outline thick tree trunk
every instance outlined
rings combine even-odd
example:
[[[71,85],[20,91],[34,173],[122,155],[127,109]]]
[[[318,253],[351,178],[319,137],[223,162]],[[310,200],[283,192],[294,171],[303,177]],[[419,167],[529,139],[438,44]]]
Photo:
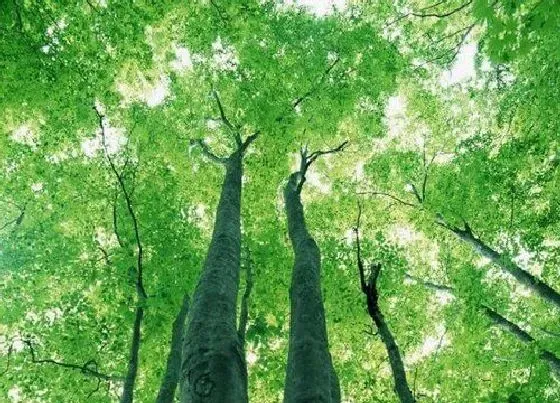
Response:
[[[284,402],[289,403],[320,402],[331,403],[340,402],[340,392],[337,378],[332,363],[332,359],[328,349],[328,342],[320,283],[320,273],[321,267],[319,247],[307,231],[298,185],[299,173],[295,173],[290,176],[284,192],[289,233],[295,257],[290,294],[291,307],[290,328],[288,360],[284,396]]]
[[[189,320],[183,357],[182,374],[182,401],[192,403],[203,402],[208,403],[247,402],[247,375],[243,350],[240,344],[236,327],[236,309],[240,272],[240,218],[242,159],[242,150],[238,150],[225,161],[226,173],[218,206],[212,238],[199,282],[194,292],[192,306],[189,313]]]
[[[491,248],[478,238],[474,236],[468,227],[464,231],[458,228],[446,226],[447,228],[454,232],[458,237],[469,244],[482,256],[488,259],[503,270],[511,274],[517,281],[530,289],[544,299],[550,302],[560,309],[560,294],[555,290],[536,277],[521,268],[508,258]]]
[[[156,401],[156,403],[173,403],[176,389],[180,377],[181,369],[184,327],[189,306],[189,299],[186,294],[183,299],[182,305],[173,323],[170,349],[167,360],[166,369]]]
[[[136,307],[134,327],[133,328],[133,334],[128,367],[127,373],[124,384],[123,391],[120,402],[123,403],[132,403],[133,401],[134,388],[138,367],[138,360],[141,337],[141,327],[144,311],[140,301]]]

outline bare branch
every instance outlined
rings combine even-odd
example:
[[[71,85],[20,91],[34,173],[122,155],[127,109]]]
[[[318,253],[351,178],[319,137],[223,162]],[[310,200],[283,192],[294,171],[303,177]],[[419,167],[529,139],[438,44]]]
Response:
[[[449,293],[451,293],[454,291],[452,287],[447,286],[438,284],[428,281],[422,279],[418,277],[412,275],[408,273],[405,273],[405,278],[412,280],[418,283],[423,285],[428,288]]]
[[[400,351],[395,339],[388,326],[379,306],[379,296],[377,288],[377,282],[381,268],[381,264],[372,264],[370,267],[369,277],[367,283],[365,281],[364,266],[362,261],[358,234],[361,214],[361,207],[359,203],[357,226],[355,230],[357,238],[357,257],[360,279],[361,292],[366,296],[367,311],[370,317],[377,328],[380,337],[385,346],[388,356],[394,380],[394,389],[400,401],[404,403],[412,403],[416,401],[409,387]]]
[[[419,203],[421,204],[423,203],[423,199],[419,192],[418,191],[416,187],[413,183],[409,184],[411,185],[412,191],[416,198]]]
[[[444,18],[452,15],[458,12],[459,12],[468,6],[472,3],[472,0],[470,0],[458,7],[448,12],[442,13],[418,13],[412,12],[411,14],[412,16],[424,18],[427,17]]]
[[[11,220],[10,220],[0,227],[0,231],[6,228],[10,225],[12,224],[19,225],[22,223],[25,213],[25,208],[26,210],[27,203],[22,207],[20,207],[11,202],[9,203],[14,205],[20,209],[20,214],[16,217]]]
[[[242,155],[250,145],[251,143],[257,139],[260,134],[260,131],[258,131],[248,136],[241,146],[240,145],[239,151],[240,151]]]
[[[50,364],[81,371],[85,375],[93,377],[99,379],[107,381],[122,381],[124,377],[120,376],[111,375],[100,372],[97,370],[98,366],[95,360],[90,360],[83,364],[82,365],[62,362],[50,359],[37,359],[35,350],[31,341],[29,340],[22,341],[28,346],[31,356],[32,363],[43,364]]]
[[[137,278],[136,285],[139,299],[144,300],[147,298],[143,283],[143,249],[140,237],[137,217],[132,205],[132,202],[122,176],[118,171],[115,164],[108,151],[106,140],[105,123],[105,116],[101,114],[97,107],[93,107],[97,114],[102,137],[102,144],[104,148],[106,159],[108,160],[110,167],[116,178],[125,199],[128,211],[132,221],[135,237],[137,249]]]
[[[315,85],[310,88],[309,90],[299,97],[292,103],[290,109],[278,116],[276,119],[277,122],[281,122],[287,115],[287,114],[296,109],[299,105],[318,91],[328,75],[329,75],[336,65],[341,59],[337,57],[327,68],[323,73]]]
[[[212,152],[207,144],[201,139],[193,140],[195,139],[191,140],[191,145],[199,145],[204,155],[214,162],[222,164],[226,163],[227,159],[216,155]]]
[[[356,225],[354,231],[356,235],[357,253],[357,260],[359,272],[360,286],[362,292],[366,293],[366,287],[363,261],[361,255],[361,248],[359,236],[359,231],[361,223],[362,207],[360,201],[358,201],[358,213]]]
[[[405,201],[391,194],[385,192],[373,191],[371,192],[359,192],[356,194],[361,195],[377,195],[386,196],[398,202],[403,205],[405,205],[411,207],[418,207],[418,205],[410,202]]]
[[[116,184],[115,187],[115,194],[113,204],[113,229],[118,243],[121,248],[124,248],[124,244],[118,230],[118,217],[117,213],[118,191],[118,184]]]
[[[240,147],[242,146],[242,142],[240,134],[238,130],[230,121],[227,117],[225,113],[224,109],[218,94],[216,90],[212,90],[212,94],[216,101],[218,106],[222,122],[229,128],[234,136],[235,141],[237,146]]]
[[[348,143],[348,139],[341,144],[337,147],[329,150],[323,151],[317,151],[312,153],[308,155],[307,145],[301,148],[300,153],[301,158],[299,171],[300,179],[296,189],[297,192],[300,193],[302,188],[305,181],[305,177],[308,167],[320,156],[340,152],[344,150]]]

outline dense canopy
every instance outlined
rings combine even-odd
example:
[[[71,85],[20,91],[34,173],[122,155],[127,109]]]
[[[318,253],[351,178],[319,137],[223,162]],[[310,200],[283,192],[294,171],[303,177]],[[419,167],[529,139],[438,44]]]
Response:
[[[331,402],[397,402],[409,391],[414,402],[559,402],[560,394],[560,4],[554,0],[401,0],[394,2],[355,0],[216,0],[176,1],[56,0],[42,1],[12,0],[0,5],[0,402],[154,402],[172,369],[196,354],[205,316],[227,308],[220,298],[205,297],[215,269],[231,265],[232,298],[237,299],[242,375],[246,365],[249,401],[281,402],[298,367],[288,363],[300,333],[289,333],[309,312],[292,311],[317,302],[328,333],[328,349],[341,395]],[[216,387],[212,380],[206,394],[179,384],[176,400],[194,392],[203,400]],[[234,175],[240,175],[240,203],[235,201]],[[295,224],[301,204],[306,215],[301,229]],[[314,269],[317,294],[304,272]],[[240,208],[240,225],[233,229],[236,208]],[[176,332],[187,348],[172,344]],[[311,256],[301,247],[317,244]],[[240,247],[232,234],[240,230]]]

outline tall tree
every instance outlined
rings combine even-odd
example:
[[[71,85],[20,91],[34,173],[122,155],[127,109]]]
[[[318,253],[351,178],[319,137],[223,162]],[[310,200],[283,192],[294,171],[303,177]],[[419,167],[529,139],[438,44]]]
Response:
[[[309,167],[319,156],[342,151],[348,142],[344,142],[336,148],[326,151],[318,151],[308,154],[307,147],[302,148],[299,170],[291,174],[284,188],[284,196],[289,235],[294,253],[294,262],[290,292],[290,326],[289,345],[284,396],[285,403],[322,402],[335,403],[340,401],[340,387],[329,350],[321,288],[321,260],[319,247],[307,229],[301,199],[301,191],[306,179],[305,175]]]
[[[120,401],[123,403],[132,403],[134,399],[134,390],[138,371],[142,324],[144,317],[144,311],[147,295],[144,287],[143,274],[143,247],[140,235],[139,225],[136,213],[133,207],[131,196],[123,178],[123,174],[119,172],[115,163],[108,150],[106,129],[107,129],[107,120],[102,111],[102,106],[95,104],[94,109],[97,115],[104,153],[109,165],[111,172],[115,177],[117,181],[117,187],[122,193],[133,228],[136,250],[136,265],[130,269],[135,286],[136,294],[135,319],[134,320],[130,350],[126,376],[124,381],[123,390]]]
[[[235,149],[228,157],[220,157],[214,154],[203,140],[198,141],[203,153],[213,161],[225,166],[226,173],[223,183],[211,240],[200,279],[194,292],[185,339],[184,362],[182,366],[182,382],[186,385],[182,392],[182,402],[247,402],[247,373],[244,356],[244,351],[239,339],[236,326],[237,318],[236,312],[240,273],[241,237],[240,220],[243,156],[248,147],[257,137],[258,133],[252,134],[243,142],[240,132],[231,123],[226,115],[218,95],[214,90],[213,94],[217,103],[221,119],[235,141]]]

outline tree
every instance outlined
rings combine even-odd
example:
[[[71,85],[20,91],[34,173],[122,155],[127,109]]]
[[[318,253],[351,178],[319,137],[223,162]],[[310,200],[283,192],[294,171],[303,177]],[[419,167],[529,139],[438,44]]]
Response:
[[[226,171],[216,215],[212,238],[199,282],[193,294],[193,300],[189,315],[188,327],[185,333],[185,347],[182,370],[183,382],[188,385],[182,392],[181,400],[191,402],[222,402],[228,400],[236,402],[244,402],[248,401],[247,390],[247,375],[244,356],[244,350],[236,328],[237,317],[236,310],[239,285],[241,245],[241,223],[240,218],[241,198],[242,161],[247,148],[257,138],[258,133],[252,134],[243,141],[239,132],[228,120],[217,93],[213,91],[221,118],[235,140],[236,149],[227,157],[217,157],[202,140],[198,142],[205,155],[213,161],[225,166]]]
[[[361,292],[366,296],[366,304],[368,313],[376,327],[379,334],[386,348],[394,380],[394,389],[400,401],[408,403],[416,401],[409,387],[404,366],[397,343],[388,326],[379,306],[379,296],[377,286],[377,282],[381,269],[381,263],[375,263],[371,264],[367,277],[361,254],[359,235],[360,222],[362,210],[360,204],[357,222],[355,229],[356,239],[357,264],[359,273],[360,285]]]
[[[110,0],[12,1],[3,2],[0,17],[0,305],[0,401],[119,402],[125,393],[137,403],[189,394],[188,375],[177,380],[178,343],[190,343],[179,333],[184,295],[193,296],[207,258],[227,167],[221,162],[237,150],[236,130],[244,140],[259,130],[259,139],[247,149],[242,164],[239,231],[252,256],[233,265],[246,289],[228,300],[228,340],[239,339],[241,367],[246,368],[248,399],[270,403],[280,402],[285,385],[291,315],[288,295],[294,264],[283,200],[285,179],[301,167],[294,147],[336,145],[348,138],[346,152],[318,157],[306,174],[300,201],[305,208],[305,224],[321,249],[321,303],[327,320],[328,350],[339,378],[341,401],[398,402],[394,375],[384,342],[365,306],[356,266],[355,205],[368,194],[377,196],[363,203],[360,237],[366,289],[374,316],[381,313],[400,355],[408,391],[419,401],[560,401],[558,379],[542,352],[560,356],[558,306],[529,289],[533,285],[560,291],[560,176],[558,151],[560,81],[558,37],[559,10],[555,1],[407,0],[393,3],[377,1],[168,1],[157,6],[148,1],[118,2]],[[414,285],[405,275],[452,286],[454,296]],[[433,223],[437,212],[456,232]],[[224,114],[234,130],[223,119],[215,97],[218,93]],[[529,288],[508,273],[528,279]],[[482,306],[495,311],[494,322]],[[102,124],[93,106],[101,106]]]
[[[290,328],[289,345],[284,396],[284,402],[291,403],[311,401],[340,402],[340,386],[328,347],[328,341],[321,290],[321,258],[318,246],[307,230],[301,198],[301,192],[306,179],[305,175],[311,165],[319,156],[338,152],[343,150],[347,143],[345,142],[336,148],[326,151],[317,151],[309,154],[306,147],[301,150],[301,158],[299,170],[291,174],[284,188],[284,196],[289,235],[295,256],[290,289]]]

